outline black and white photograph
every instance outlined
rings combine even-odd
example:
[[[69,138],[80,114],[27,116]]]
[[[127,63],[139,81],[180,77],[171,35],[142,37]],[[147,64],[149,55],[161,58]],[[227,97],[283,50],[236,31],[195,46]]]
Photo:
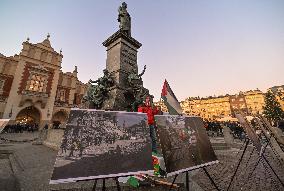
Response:
[[[182,172],[191,170],[216,163],[218,163],[218,160],[214,152],[208,137],[205,130],[201,117],[195,117],[172,115],[156,115],[155,118],[157,126],[158,137],[159,139],[166,167],[167,175],[170,176],[181,173]]]
[[[149,128],[147,124],[147,118],[146,114],[96,110],[84,110],[77,109],[71,110],[68,122],[56,160],[50,183],[52,184],[82,180],[115,177],[152,172],[151,142],[150,137]]]

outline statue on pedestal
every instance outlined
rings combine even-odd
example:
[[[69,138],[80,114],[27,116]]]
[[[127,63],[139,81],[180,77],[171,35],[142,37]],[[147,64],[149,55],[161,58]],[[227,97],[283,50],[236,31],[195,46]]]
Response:
[[[118,10],[119,14],[118,15],[118,19],[117,19],[120,23],[119,27],[121,31],[125,34],[129,36],[131,36],[131,19],[130,15],[127,11],[127,5],[124,1],[121,6],[120,6]]]
[[[89,80],[89,89],[84,100],[88,101],[90,109],[91,108],[106,110],[129,111],[137,111],[138,106],[143,103],[144,98],[150,95],[149,90],[143,87],[142,75],[145,73],[146,65],[140,74],[138,73],[137,58],[137,50],[143,45],[131,36],[131,18],[127,10],[127,5],[124,1],[120,7],[119,5],[118,14],[119,30],[102,43],[107,49],[107,53],[106,66],[107,70],[104,70],[104,76],[95,81]]]

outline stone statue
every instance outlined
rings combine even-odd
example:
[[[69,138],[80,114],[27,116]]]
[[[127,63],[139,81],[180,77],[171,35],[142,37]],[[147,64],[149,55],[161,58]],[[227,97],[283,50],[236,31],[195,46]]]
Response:
[[[131,36],[131,18],[128,12],[127,11],[127,5],[124,1],[121,6],[120,6],[118,10],[119,14],[118,15],[118,19],[117,19],[120,23],[119,27],[121,31],[125,34],[129,36]]]
[[[135,112],[136,111],[137,111],[138,106],[142,104],[146,96],[152,96],[149,94],[149,90],[143,87],[143,82],[142,77],[146,70],[146,66],[145,64],[143,71],[139,74],[138,75],[134,68],[130,74],[129,74],[127,79],[129,88],[127,91],[131,93],[130,94],[134,96],[134,99],[132,103],[131,104],[131,110]]]
[[[146,68],[146,66],[145,64],[143,71],[139,74],[138,75],[134,69],[130,74],[129,73],[128,80],[129,86],[133,88],[134,89],[140,88],[137,86],[143,86],[143,84],[142,77],[145,72]]]
[[[91,105],[92,104],[95,109],[101,109],[102,107],[103,102],[108,98],[108,94],[112,89],[114,86],[114,81],[112,75],[105,69],[104,71],[103,69],[104,76],[95,81],[89,80],[90,87],[89,88],[87,92],[86,96],[84,96],[84,101],[89,101]]]
[[[104,76],[99,78],[99,79],[94,81],[90,80],[89,79],[89,83],[93,84],[94,83],[98,83],[96,84],[101,85],[105,87],[108,87],[113,85],[114,81],[111,75],[108,71],[109,70],[105,69],[103,70]]]
[[[143,104],[143,102],[147,96],[153,97],[154,96],[150,95],[149,90],[145,88],[142,85],[138,90],[134,91],[135,100],[134,101],[132,104],[132,111],[136,112],[138,109],[139,105]]]

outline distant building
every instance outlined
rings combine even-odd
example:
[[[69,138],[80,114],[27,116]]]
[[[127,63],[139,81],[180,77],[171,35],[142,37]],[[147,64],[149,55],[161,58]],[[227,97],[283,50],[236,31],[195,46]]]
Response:
[[[240,111],[247,115],[263,114],[263,108],[265,104],[265,96],[263,92],[257,89],[255,90],[250,90],[245,92],[241,92],[238,94],[233,95],[217,96],[219,97],[214,96],[210,96],[205,98],[195,97],[190,97],[180,102],[184,114],[188,115],[192,115],[199,116],[206,120],[215,120],[221,118],[234,117],[236,113]],[[268,89],[273,92],[276,96],[277,100],[280,104],[282,109],[284,110],[284,85],[280,86],[275,86]],[[166,106],[162,102],[158,102],[154,104],[162,107],[162,110],[167,111]]]
[[[244,94],[241,92],[238,94],[237,94],[229,96],[230,104],[233,117],[236,113],[240,111],[245,114],[248,114],[248,110]]]
[[[52,123],[56,126],[66,122],[71,107],[84,107],[82,104],[82,98],[88,87],[87,85],[79,81],[77,77],[77,67],[71,72],[63,73],[61,70],[61,64],[63,56],[61,52],[56,52],[52,47],[48,35],[46,39],[42,42],[34,44],[30,43],[29,39],[22,43],[23,47],[19,55],[7,57],[0,53],[0,118],[10,118],[10,123],[36,123],[41,127],[48,123],[48,124]]]
[[[162,100],[161,101],[155,102],[154,101],[154,105],[157,107],[160,107],[162,112],[168,112],[168,110],[166,106]]]
[[[253,115],[258,114],[262,114],[263,112],[263,108],[265,103],[264,99],[264,95],[263,92],[257,89],[258,90],[252,90],[245,92],[244,93],[246,104],[248,111],[248,113]]]
[[[183,110],[184,113],[188,115],[196,115],[208,120],[213,120],[217,118],[229,116],[231,116],[231,110],[230,106],[229,97],[227,96],[220,96],[218,97],[212,97],[204,98],[194,97],[188,98],[184,101],[181,102],[181,106]]]

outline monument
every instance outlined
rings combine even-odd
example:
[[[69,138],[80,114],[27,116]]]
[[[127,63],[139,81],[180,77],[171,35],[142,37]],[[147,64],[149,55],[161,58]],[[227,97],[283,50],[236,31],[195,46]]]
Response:
[[[90,108],[109,110],[118,110],[137,111],[138,104],[141,104],[145,96],[149,94],[149,90],[143,87],[142,76],[146,69],[146,65],[140,74],[138,73],[137,56],[138,49],[143,45],[131,36],[131,18],[127,10],[127,5],[124,1],[118,10],[119,30],[102,43],[107,49],[106,69],[104,71],[104,76],[95,81],[89,80],[90,87],[85,100],[90,101]]]

